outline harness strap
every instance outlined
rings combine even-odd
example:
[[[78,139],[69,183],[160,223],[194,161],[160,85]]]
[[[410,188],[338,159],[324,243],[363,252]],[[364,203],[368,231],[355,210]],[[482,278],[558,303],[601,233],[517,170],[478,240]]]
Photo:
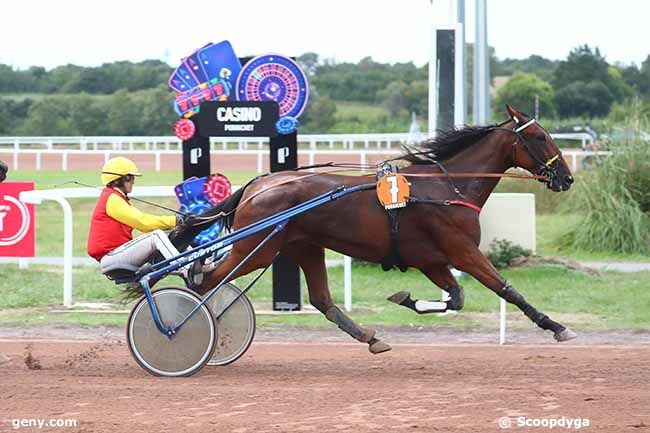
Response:
[[[544,165],[544,166],[548,168],[549,166],[559,158],[560,154],[556,154],[556,155],[549,159]]]
[[[408,199],[410,203],[421,204],[427,204],[447,206],[454,205],[458,205],[467,207],[479,213],[481,212],[482,208],[479,206],[466,201],[460,200],[435,200],[421,199],[410,197]]]
[[[537,122],[535,118],[533,118],[529,120],[529,121],[515,129],[514,128],[514,132],[518,133],[524,130],[529,126]],[[517,121],[518,123],[518,120]]]
[[[400,215],[401,208],[396,209],[387,210],[391,227],[390,238],[390,248],[388,256],[383,258],[381,264],[383,270],[388,271],[397,268],[404,273],[408,268],[399,254],[398,247],[399,213]]]

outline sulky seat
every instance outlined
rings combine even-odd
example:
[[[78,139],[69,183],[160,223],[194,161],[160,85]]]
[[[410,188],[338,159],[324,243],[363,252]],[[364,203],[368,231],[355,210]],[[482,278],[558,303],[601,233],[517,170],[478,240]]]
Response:
[[[106,277],[111,280],[115,282],[115,284],[124,284],[134,282],[138,279],[137,274],[139,267],[133,265],[125,264],[117,264],[107,267],[103,272]]]

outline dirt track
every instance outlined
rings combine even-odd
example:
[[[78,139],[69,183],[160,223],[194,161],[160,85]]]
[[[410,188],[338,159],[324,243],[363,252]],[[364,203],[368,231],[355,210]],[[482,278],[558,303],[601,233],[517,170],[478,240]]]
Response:
[[[580,430],[609,432],[650,430],[650,345],[560,345],[552,343],[502,346],[472,343],[436,345],[426,344],[395,344],[393,351],[373,357],[362,345],[335,338],[323,344],[307,335],[260,335],[247,354],[233,365],[224,367],[207,367],[194,377],[174,379],[156,378],[148,375],[132,360],[122,338],[113,336],[86,340],[20,339],[2,332],[0,342],[0,431],[38,431],[30,428],[12,429],[12,419],[76,418],[78,427],[45,429],[39,431],[111,432],[209,431],[224,432],[289,432],[450,431],[473,432],[502,431],[497,422],[501,416],[512,417],[512,431],[549,431],[543,427],[517,427],[515,417],[544,418],[589,418],[589,426]],[[25,361],[30,352],[32,369],[28,368]]]

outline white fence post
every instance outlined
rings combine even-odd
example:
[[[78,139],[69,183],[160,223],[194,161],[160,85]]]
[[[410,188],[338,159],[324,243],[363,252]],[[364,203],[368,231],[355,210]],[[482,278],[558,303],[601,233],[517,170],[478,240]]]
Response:
[[[499,338],[499,344],[501,345],[505,344],[506,338],[506,301],[500,297],[500,315]]]
[[[572,171],[574,174],[577,170],[577,155],[574,153],[572,153]]]
[[[257,170],[258,174],[262,174],[263,172],[263,152],[262,150],[258,150],[257,153]]]
[[[72,268],[73,246],[73,220],[71,208],[69,204],[64,198],[59,197],[54,199],[62,206],[64,214],[64,306],[68,307],[72,307]]]
[[[351,258],[348,256],[344,256],[344,307],[347,311],[351,311],[352,307],[352,279]]]

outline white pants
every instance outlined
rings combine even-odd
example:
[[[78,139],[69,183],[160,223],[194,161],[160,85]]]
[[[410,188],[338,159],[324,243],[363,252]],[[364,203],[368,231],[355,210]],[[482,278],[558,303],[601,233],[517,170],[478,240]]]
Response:
[[[124,264],[136,266],[140,266],[147,262],[156,251],[159,251],[166,260],[180,254],[171,242],[165,233],[161,230],[154,230],[154,231],[144,234],[124,244],[108,253],[101,259],[100,263],[102,271],[111,266]]]

